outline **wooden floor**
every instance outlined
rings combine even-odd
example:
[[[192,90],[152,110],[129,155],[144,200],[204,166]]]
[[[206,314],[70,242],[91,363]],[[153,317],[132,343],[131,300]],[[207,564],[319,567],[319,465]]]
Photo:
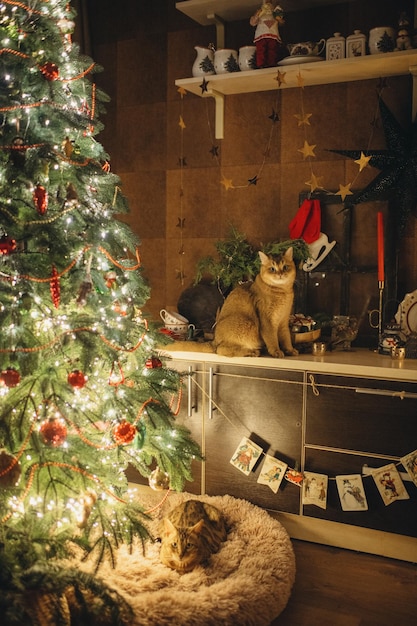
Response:
[[[270,626],[417,626],[417,565],[385,558],[301,541],[293,540],[297,566],[296,580],[290,600],[285,610]]]

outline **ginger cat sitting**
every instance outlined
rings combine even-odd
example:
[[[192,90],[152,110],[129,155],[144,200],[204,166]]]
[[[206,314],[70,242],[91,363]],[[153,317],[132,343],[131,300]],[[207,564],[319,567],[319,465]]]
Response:
[[[208,343],[188,342],[177,342],[167,347],[167,350],[212,352],[229,357],[259,356],[264,346],[270,356],[280,358],[286,355],[297,355],[298,351],[292,345],[289,322],[294,296],[294,284],[296,276],[296,268],[293,259],[293,251],[292,247],[278,257],[269,256],[260,251],[261,269],[253,282],[239,285],[228,295],[220,311],[216,322],[213,341]]]

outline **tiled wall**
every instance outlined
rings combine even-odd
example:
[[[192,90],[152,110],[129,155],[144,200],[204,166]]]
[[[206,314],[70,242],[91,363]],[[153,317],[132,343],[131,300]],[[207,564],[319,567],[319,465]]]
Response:
[[[174,79],[189,77],[195,56],[194,45],[206,45],[215,39],[214,27],[200,27],[177,11],[173,1],[134,1],[121,3],[122,10],[115,15],[113,2],[89,0],[94,59],[104,66],[104,72],[97,80],[112,99],[107,115],[102,117],[105,129],[99,138],[110,154],[113,171],[120,175],[131,209],[128,220],[142,240],[141,252],[144,270],[152,289],[147,309],[156,319],[160,308],[175,307],[182,290],[194,281],[196,262],[203,256],[214,254],[214,242],[227,234],[232,223],[255,245],[289,238],[288,224],[298,209],[300,192],[310,190],[306,183],[311,177],[310,161],[299,152],[304,142],[304,130],[294,116],[303,104],[305,112],[312,113],[307,131],[309,144],[315,144],[314,172],[323,176],[326,189],[333,191],[355,178],[359,168],[354,162],[328,151],[334,149],[385,149],[383,128],[371,124],[377,109],[377,80],[240,95],[227,97],[225,108],[225,137],[221,141],[213,139],[214,105],[212,100],[188,94],[182,99],[175,86]],[[395,1],[383,3],[389,14],[381,16],[381,2],[374,1],[343,4],[306,14],[290,13],[283,34],[285,41],[331,36],[336,29],[348,34],[358,27],[365,32],[384,18],[394,21],[398,11]],[[358,206],[353,213],[352,252],[358,265],[376,266],[376,212],[382,208],[388,221],[387,203],[375,202]],[[417,288],[417,221],[411,217],[401,241],[398,268],[388,268],[398,275],[398,297]],[[411,77],[389,78],[382,97],[401,124],[409,124],[411,112]],[[351,314],[359,314],[368,293],[374,306],[379,292],[376,274],[355,273],[352,277]],[[251,43],[252,30],[245,21],[227,26],[226,45],[236,48]],[[321,285],[323,306],[339,312],[331,289]],[[363,187],[378,174],[378,170],[365,168],[355,186]],[[236,188],[228,190],[220,183],[222,176],[232,180]],[[259,183],[247,186],[248,180],[258,173],[263,162]],[[219,147],[221,165],[211,152],[213,144]],[[273,124],[273,133],[269,154],[264,155]],[[280,121],[274,124],[269,117],[274,109]],[[182,131],[179,125],[180,115],[186,124]],[[185,165],[180,165],[180,156],[185,157]]]

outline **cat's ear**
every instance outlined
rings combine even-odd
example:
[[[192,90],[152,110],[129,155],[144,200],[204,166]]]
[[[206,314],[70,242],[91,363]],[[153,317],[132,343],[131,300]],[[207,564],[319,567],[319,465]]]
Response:
[[[173,523],[168,518],[164,518],[164,529],[165,535],[169,535],[171,533],[176,531],[176,529]]]
[[[269,263],[269,258],[264,252],[260,251],[258,252],[262,265]]]
[[[192,532],[198,534],[202,531],[204,524],[204,519],[202,519],[194,525],[191,529]]]
[[[289,247],[285,253],[284,256],[287,260],[293,260],[293,247]]]

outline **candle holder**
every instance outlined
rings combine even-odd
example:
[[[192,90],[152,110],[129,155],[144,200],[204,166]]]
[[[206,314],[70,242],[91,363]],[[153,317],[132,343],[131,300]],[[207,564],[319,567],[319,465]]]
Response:
[[[382,343],[382,339],[383,331],[382,333],[383,317],[383,298],[385,282],[384,280],[378,280],[379,296],[379,300],[378,309],[373,309],[368,312],[369,323],[372,328],[378,329],[378,351]]]

